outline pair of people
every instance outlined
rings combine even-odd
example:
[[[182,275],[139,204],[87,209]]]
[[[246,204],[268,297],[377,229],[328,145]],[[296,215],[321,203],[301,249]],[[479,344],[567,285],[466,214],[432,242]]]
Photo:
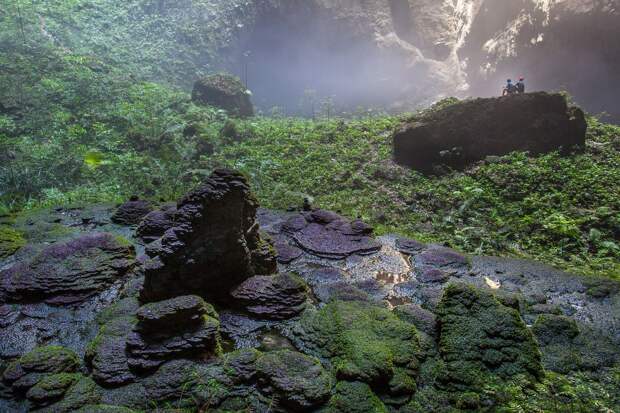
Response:
[[[515,85],[510,78],[507,80],[507,84],[504,89],[502,95],[502,96],[506,96],[525,93],[525,85],[524,81],[525,81],[524,77],[520,77],[518,82]]]

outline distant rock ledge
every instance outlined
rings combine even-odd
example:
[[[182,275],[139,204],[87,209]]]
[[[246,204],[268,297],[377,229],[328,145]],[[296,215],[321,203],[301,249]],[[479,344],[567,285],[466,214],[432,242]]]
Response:
[[[445,167],[461,170],[473,163],[493,155],[505,155],[514,151],[527,151],[533,155],[559,150],[563,153],[569,153],[574,147],[584,148],[587,125],[583,111],[576,107],[569,107],[564,96],[542,92],[496,98],[482,98],[459,102],[437,110],[432,110],[404,123],[400,129],[393,134],[394,158],[396,163],[410,167],[424,173],[438,173]]]

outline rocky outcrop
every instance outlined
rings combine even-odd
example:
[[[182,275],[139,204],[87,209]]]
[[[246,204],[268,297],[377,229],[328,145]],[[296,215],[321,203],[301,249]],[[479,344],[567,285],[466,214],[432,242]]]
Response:
[[[311,354],[331,360],[334,366],[336,377],[341,380],[360,381],[380,387],[387,385],[392,379],[407,370],[407,374],[415,376],[415,368],[421,355],[418,334],[414,326],[397,318],[391,311],[370,303],[354,301],[348,302],[334,301],[317,311],[309,311],[304,313],[299,325],[295,326],[292,333],[296,344]],[[416,388],[408,388],[407,393],[412,394]]]
[[[8,365],[4,371],[2,377],[3,382],[10,386],[14,392],[25,393],[38,384],[41,380],[45,379],[48,381],[47,377],[62,373],[67,374],[77,372],[80,365],[77,355],[72,350],[57,346],[49,346],[38,348]],[[35,389],[33,397],[36,397],[37,392]]]
[[[300,248],[316,256],[334,259],[342,259],[355,254],[363,255],[377,252],[380,248],[380,244],[371,237],[373,229],[361,221],[350,221],[333,212],[322,210],[315,210],[310,212],[304,212],[290,218],[283,226],[283,230],[288,233]]]
[[[275,254],[271,248],[265,248],[265,242],[260,236],[255,218],[257,204],[243,175],[229,170],[218,170],[199,188],[189,193],[178,203],[174,226],[168,229],[162,237],[147,246],[146,253],[150,258],[145,267],[145,282],[141,297],[143,301],[156,301],[181,295],[193,294],[205,297],[227,297],[230,290],[248,278],[260,272],[264,275],[276,271]]]
[[[219,318],[213,307],[197,296],[183,296],[146,305],[140,308],[137,313],[138,321],[133,330],[128,336],[126,341],[129,367],[133,370],[140,372],[152,370],[171,359],[205,357],[209,355],[216,355],[220,352]]]
[[[122,225],[130,226],[139,224],[145,216],[151,212],[154,209],[149,201],[141,200],[137,197],[132,197],[130,200],[119,206],[111,218],[112,222]]]
[[[104,289],[130,272],[135,264],[135,248],[125,240],[108,233],[93,233],[70,240],[56,243],[46,247],[30,259],[26,259],[17,263],[8,269],[0,273],[0,302],[34,302],[43,301],[54,304],[67,304],[80,302]]]
[[[438,307],[439,323],[439,351],[446,364],[446,370],[442,380],[446,386],[459,391],[480,391],[484,385],[493,379],[505,380],[517,374],[521,374],[534,381],[542,377],[544,373],[541,361],[541,355],[535,340],[516,310],[504,306],[491,294],[466,285],[454,284],[448,286]]]
[[[309,411],[325,402],[329,397],[331,389],[331,379],[329,373],[323,369],[319,360],[297,352],[286,350],[267,353],[257,360],[256,367],[259,383],[266,391],[276,397],[281,407],[290,409],[294,411]]]
[[[244,282],[234,290],[231,294],[234,299],[241,304],[248,313],[259,318],[278,320],[288,319],[297,315],[305,309],[308,298],[308,288],[305,282],[299,277],[293,274],[287,273],[284,273],[273,276],[256,276],[249,279]]]
[[[231,75],[225,74],[216,74],[200,78],[194,85],[192,96],[193,102],[198,104],[214,106],[228,111],[232,116],[249,117],[254,115],[254,110],[249,93],[239,79]]]
[[[459,102],[440,109],[432,110],[404,124],[393,136],[394,160],[398,163],[425,173],[440,172],[442,167],[461,169],[491,155],[504,155],[514,151],[526,151],[533,155],[559,150],[567,153],[575,147],[584,147],[587,126],[583,112],[579,108],[568,107],[565,98],[560,94],[534,93],[498,98],[478,99]]]
[[[176,211],[176,204],[165,204],[159,209],[151,212],[144,216],[136,230],[136,236],[147,243],[154,241],[163,236],[166,231],[174,225],[174,219]]]

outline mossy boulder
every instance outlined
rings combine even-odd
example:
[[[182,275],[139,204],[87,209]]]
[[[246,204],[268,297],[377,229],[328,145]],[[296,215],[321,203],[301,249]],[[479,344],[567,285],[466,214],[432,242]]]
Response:
[[[80,361],[76,353],[69,349],[58,346],[47,346],[37,348],[31,352],[24,355],[22,357],[8,365],[3,374],[3,381],[19,391],[26,391],[36,384],[42,379],[48,375],[63,373],[73,373],[77,371],[80,365]]]
[[[532,331],[538,340],[540,344],[545,345],[553,343],[566,343],[572,341],[579,333],[579,329],[574,319],[562,315],[544,314],[538,317],[532,328]]]
[[[584,148],[587,125],[584,114],[580,109],[568,106],[565,97],[560,94],[551,94],[540,92],[500,98],[482,98],[459,102],[427,112],[406,123],[393,135],[394,158],[397,163],[408,166],[425,173],[437,171],[437,167],[447,166],[456,169],[463,169],[474,162],[482,160],[491,155],[504,155],[516,151],[528,151],[533,155],[559,150],[567,154],[575,146]]]
[[[541,354],[534,338],[517,311],[501,304],[491,293],[463,284],[451,284],[446,288],[438,307],[439,323],[439,352],[447,367],[441,380],[445,388],[461,392],[478,392],[487,382],[507,380],[521,374],[534,382],[545,374],[541,362]]]
[[[386,413],[389,411],[380,399],[372,390],[368,384],[361,382],[357,382],[339,381],[336,386],[334,394],[325,410],[326,413]]]
[[[8,227],[0,226],[0,259],[6,258],[12,255],[25,245],[26,245],[26,241],[21,233],[13,229]]]
[[[251,94],[238,78],[229,74],[221,73],[204,77],[195,82],[192,94],[192,101],[197,104],[214,106],[226,110],[233,116],[246,117],[254,116],[254,109],[251,100]]]
[[[415,376],[423,353],[420,346],[419,335],[414,326],[399,319],[390,310],[367,302],[349,301],[333,301],[319,310],[310,310],[304,313],[299,323],[293,330],[294,341],[311,354],[330,360],[339,379],[365,382],[372,385],[385,386],[394,378],[397,369],[402,369],[410,375]]]
[[[43,406],[51,404],[64,396],[68,389],[76,383],[82,375],[74,373],[60,373],[47,376],[43,378],[35,385],[29,389],[26,395],[27,399],[39,406]]]
[[[65,393],[63,398],[59,401],[45,408],[37,411],[44,413],[67,413],[74,412],[88,405],[95,405],[101,402],[102,395],[101,390],[91,378],[83,376],[79,376],[79,378]]]
[[[330,375],[322,366],[318,359],[296,352],[288,350],[282,350],[265,354],[257,360],[256,365],[259,384],[266,393],[272,393],[283,406],[298,411],[306,411],[321,405],[329,399],[332,385]]]

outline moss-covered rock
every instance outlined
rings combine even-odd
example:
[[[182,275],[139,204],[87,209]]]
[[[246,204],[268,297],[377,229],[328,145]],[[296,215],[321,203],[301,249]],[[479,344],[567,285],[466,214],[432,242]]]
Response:
[[[452,284],[446,288],[438,307],[438,311],[440,327],[439,352],[446,365],[445,371],[441,381],[446,388],[461,392],[477,392],[488,382],[509,379],[517,375],[524,375],[532,380],[540,379],[544,374],[541,362],[541,355],[535,340],[516,310],[504,306],[490,293],[462,284]]]
[[[259,384],[266,393],[270,393],[277,398],[282,405],[296,411],[305,411],[322,404],[329,398],[332,385],[329,373],[325,371],[318,359],[296,352],[288,350],[282,350],[265,354],[257,360],[256,365]]]
[[[251,101],[249,92],[237,77],[223,73],[203,77],[194,84],[194,88],[192,94],[192,99],[195,103],[213,106],[226,110],[233,116],[248,117],[254,115],[254,109]]]
[[[58,346],[48,346],[37,348],[31,352],[24,355],[19,359],[9,364],[3,374],[3,379],[6,383],[18,386],[25,390],[33,386],[47,374],[68,373],[76,372],[80,365],[79,357],[71,350]],[[21,386],[25,382],[29,382],[30,385]],[[36,378],[36,380],[30,380],[29,378]]]
[[[355,382],[339,381],[335,388],[335,393],[332,397],[326,409],[326,413],[387,413],[388,409],[371,389],[368,384],[360,382]]]
[[[538,317],[532,328],[532,331],[540,343],[543,345],[554,343],[564,343],[569,342],[579,334],[579,329],[576,322],[572,318],[560,315],[544,314]]]
[[[58,374],[48,375],[43,378],[34,386],[28,390],[26,397],[33,403],[40,406],[45,406],[63,397],[69,388],[75,384],[80,379],[81,375],[74,373],[60,373]]]
[[[397,367],[403,369],[411,376],[415,376],[419,363],[419,359],[423,356],[420,345],[418,332],[413,325],[401,320],[389,310],[370,303],[333,301],[319,310],[310,310],[304,313],[299,323],[293,330],[294,339],[300,346],[316,356],[330,359],[334,367],[337,377],[344,380],[361,381],[374,385],[386,385],[393,379]]]
[[[26,244],[26,241],[21,233],[13,229],[8,227],[0,226],[0,259],[6,258],[12,255],[22,247]]]
[[[95,405],[101,402],[101,390],[90,377],[81,376],[66,392],[63,398],[56,403],[41,410],[42,413],[70,413],[89,405]]]

